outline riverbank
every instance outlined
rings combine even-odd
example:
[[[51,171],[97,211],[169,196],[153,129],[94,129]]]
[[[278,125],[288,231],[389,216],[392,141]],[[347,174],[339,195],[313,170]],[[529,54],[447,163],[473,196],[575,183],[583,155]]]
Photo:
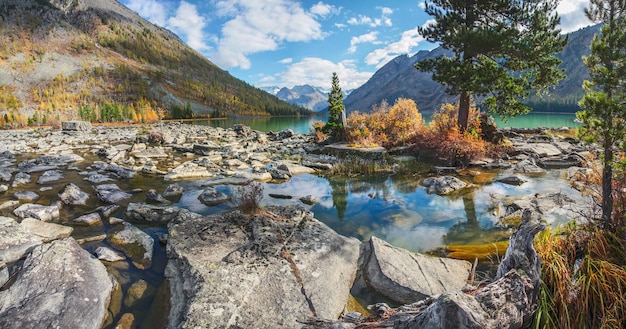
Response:
[[[184,197],[201,198],[203,208],[219,212],[237,207],[237,188],[224,190],[223,186],[237,186],[254,181],[287,181],[293,177],[329,170],[345,156],[330,156],[308,136],[296,134],[289,130],[271,133],[254,131],[244,126],[227,129],[171,123],[152,127],[91,127],[85,124],[67,125],[65,130],[42,130],[0,131],[0,189],[0,214],[6,222],[5,227],[14,227],[23,239],[3,241],[2,270],[8,279],[2,290],[14,292],[23,276],[23,269],[30,269],[33,262],[28,260],[36,250],[44,256],[54,240],[64,240],[54,248],[74,248],[81,263],[80,248],[102,259],[104,270],[116,280],[101,289],[112,292],[107,314],[102,311],[104,327],[110,327],[132,316],[138,324],[146,325],[149,312],[154,312],[161,307],[154,298],[160,290],[170,290],[172,298],[179,295],[175,287],[163,288],[163,273],[167,264],[180,257],[164,253],[175,224],[207,217],[171,205]],[[540,159],[555,159],[575,153],[582,153],[586,150],[574,140],[542,137],[538,138],[512,134],[510,138],[517,151],[506,161],[487,160],[476,164],[477,168],[503,168],[502,175],[513,176],[540,173]],[[298,281],[298,273],[312,266],[305,266],[301,257],[310,252],[306,244],[319,245],[314,234],[304,246],[298,246],[304,255],[282,256],[282,241],[289,230],[282,228],[260,234],[275,224],[266,223],[244,235],[280,243],[272,247],[278,253],[280,266],[275,270]],[[518,204],[518,208],[534,206],[545,214],[573,203],[562,197],[551,198],[534,198]],[[213,262],[218,266],[240,262],[239,253],[248,259],[245,264],[256,266],[249,253],[259,251],[253,248],[235,248],[227,252],[229,258],[219,257]],[[345,304],[354,274],[346,274],[337,304]],[[52,236],[42,236],[32,224],[50,224],[60,231]],[[308,206],[299,197],[314,196],[314,191],[301,190],[288,195],[300,207]],[[302,223],[312,221],[319,230],[325,226],[310,217],[309,212]],[[195,273],[199,270],[179,266],[177,271]],[[69,236],[80,243],[78,249],[66,240]],[[222,232],[233,232],[248,227],[239,225]],[[209,239],[215,234],[198,234],[200,241]],[[177,237],[197,234],[199,229],[192,232],[182,231]],[[98,272],[94,277],[102,277],[102,267],[94,265]],[[355,262],[347,272],[356,272],[357,266]],[[312,304],[322,310],[323,300]],[[247,273],[249,280],[255,281],[255,274]],[[191,192],[181,190],[181,186],[195,189]],[[47,268],[44,272],[54,275],[53,269]],[[327,277],[313,271],[309,275]],[[220,307],[215,307],[212,314],[218,314]],[[80,296],[92,300],[102,297]],[[54,297],[55,293],[51,291],[43,294]],[[331,315],[342,307],[334,306]],[[444,193],[435,187],[433,193]],[[310,311],[305,297],[305,310]],[[7,293],[0,293],[0,299],[6,297]],[[32,303],[27,299],[18,303]],[[203,266],[202,271],[213,271]],[[4,238],[16,234],[3,234]],[[94,305],[100,310],[103,304]],[[321,250],[329,249],[320,244]]]

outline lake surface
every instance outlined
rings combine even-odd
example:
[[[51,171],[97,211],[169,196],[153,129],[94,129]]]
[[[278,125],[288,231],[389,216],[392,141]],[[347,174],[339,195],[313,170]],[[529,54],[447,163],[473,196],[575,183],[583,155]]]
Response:
[[[205,120],[197,120],[192,122],[195,124],[209,124],[215,127],[232,128],[234,124],[242,124],[250,127],[255,130],[264,131],[278,131],[286,129],[292,129],[295,133],[305,134],[310,132],[313,124],[317,121],[327,121],[328,116],[321,116],[307,117],[304,116],[300,117],[247,117]],[[495,120],[498,127],[531,128],[544,127],[553,128],[570,127],[575,128],[581,125],[575,122],[576,114],[569,113],[565,114],[557,113],[531,113],[526,115],[510,118],[506,123],[496,116]],[[430,122],[430,116],[424,116],[426,121]]]

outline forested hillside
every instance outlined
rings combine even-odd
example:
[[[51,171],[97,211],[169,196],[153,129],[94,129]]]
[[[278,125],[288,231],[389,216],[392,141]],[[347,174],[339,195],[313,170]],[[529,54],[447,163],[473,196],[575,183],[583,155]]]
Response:
[[[283,115],[308,114],[308,110],[287,103],[230,75],[190,48],[171,32],[149,23],[115,0],[2,0],[0,4],[0,106],[0,125],[17,126],[76,118],[98,121],[153,121],[159,118],[177,118],[214,115]]]

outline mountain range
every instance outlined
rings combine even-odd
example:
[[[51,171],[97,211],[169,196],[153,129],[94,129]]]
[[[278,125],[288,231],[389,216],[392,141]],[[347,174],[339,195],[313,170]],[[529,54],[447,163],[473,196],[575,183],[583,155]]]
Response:
[[[425,113],[432,113],[444,102],[456,102],[458,98],[446,94],[443,86],[432,80],[430,73],[418,71],[414,66],[415,62],[449,53],[441,46],[429,51],[421,51],[412,56],[403,55],[395,58],[381,68],[363,85],[355,90],[343,101],[348,112],[356,111],[369,112],[373,106],[379,104],[384,100],[392,104],[399,98],[409,98],[415,101],[419,110]],[[583,95],[582,82],[590,77],[581,57],[590,53],[590,45],[595,33],[599,33],[600,25],[595,25],[568,34],[568,43],[564,49],[558,56],[562,61],[561,68],[565,70],[566,77],[551,91],[550,95],[540,98],[532,96],[527,103],[536,111],[563,112],[574,112],[578,110],[577,102]]]
[[[58,120],[80,117],[84,119],[109,121],[139,119],[158,113],[162,116],[217,114],[224,115],[268,115],[309,114],[309,110],[285,102],[234,77],[182,42],[174,33],[150,23],[115,0],[1,0],[0,5],[0,104],[0,114],[5,113],[1,120],[21,123],[54,118]]]
[[[314,87],[306,84],[304,85],[299,85],[292,88],[272,86],[266,87],[261,87],[261,89],[274,95],[280,99],[292,104],[304,107],[314,112],[318,112],[326,110],[328,106],[328,93],[318,87]]]

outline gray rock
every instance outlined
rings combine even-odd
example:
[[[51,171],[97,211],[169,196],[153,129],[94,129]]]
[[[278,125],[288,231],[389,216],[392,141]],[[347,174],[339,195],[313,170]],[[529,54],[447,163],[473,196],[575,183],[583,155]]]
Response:
[[[27,184],[31,182],[31,177],[28,173],[22,172],[20,172],[15,175],[15,176],[11,186],[14,187],[18,187],[18,186]]]
[[[422,186],[426,187],[427,193],[432,194],[442,195],[446,195],[458,190],[462,189],[468,186],[468,184],[455,177],[449,176],[443,176],[439,177],[429,177],[424,179],[421,183]]]
[[[110,262],[122,261],[122,260],[126,259],[126,257],[118,252],[111,249],[107,247],[101,246],[95,250],[95,253],[98,259]]]
[[[8,186],[4,184],[0,184],[0,193],[8,191],[9,186],[8,188]]]
[[[167,204],[170,202],[167,200],[160,194],[155,190],[153,189],[149,189],[146,194],[146,202],[156,204]]]
[[[205,156],[210,154],[214,151],[220,151],[222,147],[212,142],[206,142],[203,144],[193,144],[192,149],[195,154],[201,155]]]
[[[394,247],[384,241],[373,236],[367,244],[364,256],[364,276],[369,286],[379,293],[391,299],[401,303],[411,303],[446,292],[459,291],[465,286],[472,266],[469,262],[445,258],[431,257]]]
[[[120,206],[113,204],[112,205],[102,206],[101,206],[95,209],[98,211],[103,219],[108,218],[120,208]]]
[[[166,190],[164,191],[163,196],[167,198],[172,197],[178,197],[183,195],[184,190],[179,184],[175,183],[167,186]]]
[[[64,204],[72,206],[82,205],[86,205],[89,198],[89,195],[73,183],[68,183],[70,184],[66,185],[62,193],[58,194],[60,199]]]
[[[187,210],[171,206],[163,206],[140,203],[129,203],[125,215],[129,218],[143,221],[161,223],[166,223],[175,218],[190,218],[199,217],[200,215],[190,212]]]
[[[495,180],[498,182],[504,183],[505,184],[519,186],[523,184],[528,181],[523,179],[518,176],[508,176]]]
[[[355,276],[360,244],[356,239],[343,237],[313,218],[311,213],[296,207],[279,208],[270,206],[266,211],[275,214],[269,216],[257,215],[249,217],[236,211],[212,216],[181,221],[175,220],[169,223],[168,255],[169,259],[165,275],[170,279],[171,305],[168,328],[197,327],[232,327],[252,328],[267,325],[272,327],[289,328],[298,327],[297,320],[303,320],[315,314],[322,317],[336,318],[340,315],[349,296],[349,290]]]
[[[65,121],[61,123],[63,132],[64,131],[69,131],[73,132],[82,131],[89,131],[93,128],[92,127],[91,123],[86,121]]]
[[[304,166],[283,161],[279,164],[278,169],[283,170],[287,172],[292,176],[300,174],[310,174],[315,173],[315,169],[313,169],[309,167]]]
[[[83,328],[87,329],[100,328],[104,322],[113,284],[104,265],[79,246],[74,239],[69,238],[36,247],[24,262],[23,266],[14,283],[5,291],[0,292],[0,328]]]
[[[207,168],[203,167],[192,161],[189,161],[184,163],[173,169],[165,175],[164,179],[165,181],[178,179],[191,178],[196,178],[211,177],[216,175],[211,171],[207,170]]]
[[[317,198],[315,196],[311,195],[306,195],[308,196],[301,197],[300,200],[303,203],[308,205],[312,205],[316,203],[317,202]]]
[[[42,222],[36,219],[32,218],[24,218],[20,224],[20,225],[24,232],[28,232],[40,238],[42,242],[49,242],[55,240],[69,237],[73,231],[72,227],[51,223]]]
[[[147,269],[151,267],[152,263],[152,259],[154,252],[154,240],[145,232],[133,225],[127,222],[123,223],[124,228],[110,235],[108,239],[111,244],[117,248],[123,251],[126,256],[130,258],[135,266],[139,269]]]
[[[563,154],[560,149],[554,145],[547,143],[526,143],[521,145],[516,146],[516,151],[521,153],[532,154],[536,155],[540,157],[546,157],[559,156]]]
[[[134,153],[133,156],[137,158],[167,158],[169,155],[164,151],[162,147],[152,147]]]
[[[534,236],[544,228],[539,220],[531,217],[531,210],[525,209],[522,219],[522,223],[517,231],[511,236],[506,254],[499,266],[495,281],[477,292],[474,296],[462,293],[448,293],[440,296],[427,308],[409,321],[399,321],[395,323],[394,328],[403,329],[433,328],[479,328],[492,329],[505,328],[516,329],[527,328],[533,321],[537,300],[538,286],[540,282],[541,266],[532,243]]]
[[[12,170],[11,170],[4,168],[0,168],[0,181],[8,182],[11,180],[12,176]]]
[[[44,171],[56,169],[61,166],[67,166],[67,165],[83,161],[85,159],[78,155],[71,153],[67,154],[58,154],[44,155],[37,157],[39,158],[24,161],[18,164],[18,168],[23,172],[27,173],[31,173]]]
[[[7,267],[5,263],[1,262],[0,263],[0,287],[4,286],[9,279],[9,272]]]
[[[0,263],[12,263],[23,257],[33,247],[43,243],[41,238],[27,231],[14,219],[0,216]]]
[[[229,196],[211,187],[206,187],[198,197],[199,200],[204,204],[208,206],[212,206],[220,204],[226,202],[231,198]]]
[[[88,174],[88,177],[84,178],[84,180],[88,181],[95,184],[99,184],[104,182],[114,180],[108,176],[95,172],[93,172]]]
[[[115,164],[110,164],[106,167],[105,171],[110,173],[119,178],[126,179],[134,177],[136,173],[135,172],[132,168],[129,168]]]
[[[20,202],[16,200],[10,200],[5,202],[1,204],[0,205],[0,210],[11,208],[16,206],[19,205]]]
[[[104,184],[95,186],[96,191],[99,199],[104,202],[114,204],[112,203],[117,203],[123,200],[131,198],[131,194],[127,193],[123,191],[115,184]]]
[[[545,174],[546,170],[537,166],[534,160],[530,159],[526,159],[517,163],[513,166],[512,171],[517,173],[534,174]]]
[[[48,170],[43,173],[39,178],[37,182],[39,185],[46,184],[52,182],[57,181],[63,178],[63,176],[61,172],[57,170]]]
[[[37,193],[30,191],[16,191],[13,195],[17,200],[22,201],[32,202],[36,200],[40,197]]]
[[[97,212],[93,212],[83,215],[82,215],[76,218],[72,219],[72,222],[80,224],[93,225],[100,224],[102,223],[100,214]]]
[[[23,204],[14,210],[13,213],[20,218],[24,218],[31,217],[45,222],[50,221],[59,217],[59,205],[45,206],[37,204],[25,203],[27,204]]]

